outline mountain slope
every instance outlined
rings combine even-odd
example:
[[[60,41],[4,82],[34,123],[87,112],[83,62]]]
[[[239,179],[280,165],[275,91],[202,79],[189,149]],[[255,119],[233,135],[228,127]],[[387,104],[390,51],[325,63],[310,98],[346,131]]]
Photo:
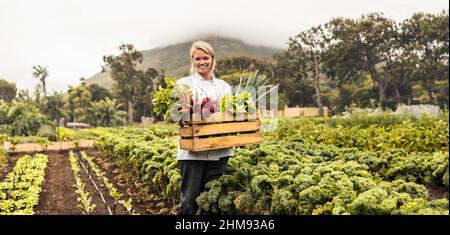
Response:
[[[194,40],[186,42],[148,50],[142,51],[144,58],[142,64],[138,65],[138,69],[146,70],[147,68],[152,67],[159,70],[164,68],[166,76],[171,76],[178,77],[185,76],[189,71],[190,66],[189,51]],[[214,49],[218,60],[232,56],[249,56],[264,60],[271,60],[273,53],[281,49],[262,46],[258,46],[250,45],[240,40],[220,37],[207,37],[209,38],[200,39],[210,43]],[[113,82],[109,73],[101,73],[99,72],[87,80],[87,85],[95,83],[107,88],[112,88]]]

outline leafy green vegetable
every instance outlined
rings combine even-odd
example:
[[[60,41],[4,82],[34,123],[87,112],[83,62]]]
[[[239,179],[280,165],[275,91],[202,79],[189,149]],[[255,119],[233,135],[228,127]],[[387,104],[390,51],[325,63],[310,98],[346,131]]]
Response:
[[[173,114],[178,112],[178,108],[182,106],[184,101],[180,99],[183,94],[187,94],[192,95],[187,85],[178,85],[173,78],[166,77],[165,80],[167,86],[164,89],[161,85],[156,93],[155,91],[153,102],[153,109],[156,115],[165,115],[166,120],[171,120]]]
[[[44,181],[45,173],[45,169],[48,164],[48,156],[40,154],[37,154],[33,156],[27,155],[23,156],[18,159],[14,168],[7,176],[4,182],[0,182],[0,215],[34,215],[33,207],[38,204],[40,192],[42,191],[41,185]]]
[[[440,199],[432,199],[427,188],[431,185],[443,191],[448,192],[448,120],[405,120],[401,122],[391,122],[378,125],[341,125],[340,120],[333,120],[333,125],[329,125],[325,119],[307,119],[302,118],[280,120],[277,131],[264,133],[264,142],[256,147],[235,148],[235,157],[229,159],[226,174],[206,185],[205,191],[200,194],[196,201],[203,212],[215,212],[223,214],[392,214],[448,214],[448,193],[439,194]],[[150,129],[142,130],[129,128],[110,133],[97,141],[96,146],[114,159],[118,165],[138,176],[155,192],[174,205],[179,201],[181,178],[176,159],[177,139],[177,130]]]
[[[225,95],[222,99],[219,100],[219,110],[225,112],[235,115],[238,114],[247,113],[254,114],[256,111],[256,104],[253,100],[252,95],[248,92],[242,92],[237,95],[233,95],[229,94]]]

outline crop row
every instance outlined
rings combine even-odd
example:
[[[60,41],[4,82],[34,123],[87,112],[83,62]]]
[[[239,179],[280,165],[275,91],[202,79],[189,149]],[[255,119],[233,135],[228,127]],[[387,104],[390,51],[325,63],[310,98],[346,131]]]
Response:
[[[274,144],[277,140],[266,140],[259,148],[251,149],[238,149],[237,156],[229,161],[228,173],[220,178],[207,184],[207,190],[197,198],[197,202],[204,211],[219,212],[223,214],[448,214],[448,198],[430,200],[428,190],[424,185],[399,179],[391,181],[384,180],[375,172],[370,171],[368,166],[349,159],[341,152],[336,152],[331,148],[325,151],[298,152],[280,144]],[[329,158],[330,152],[335,158]],[[322,146],[322,151],[327,147]]]
[[[5,180],[0,183],[0,215],[31,215],[35,213],[33,209],[38,203],[40,194],[42,190],[41,185],[44,181],[45,174],[45,170],[48,164],[48,156],[41,154],[37,154],[33,156],[26,155],[19,158],[16,163],[12,171],[7,175]]]
[[[91,203],[92,199],[89,192],[85,190],[85,185],[86,185],[82,180],[80,176],[80,172],[81,170],[80,165],[78,161],[78,158],[74,155],[72,151],[69,154],[69,159],[71,167],[72,170],[74,175],[75,181],[75,185],[73,185],[75,189],[76,194],[78,195],[77,200],[80,203],[76,205],[79,207],[83,210],[83,213],[88,215],[93,213],[92,212],[96,209],[96,205]]]
[[[341,125],[331,125],[327,123],[319,123],[306,119],[284,119],[278,121],[278,128],[273,132],[266,134],[282,139],[297,139],[306,142],[335,145],[337,147],[355,147],[361,150],[373,151],[394,148],[403,149],[408,152],[433,152],[440,150],[445,152],[449,152],[449,125],[448,121],[442,119],[430,121],[420,121],[414,122],[410,120],[406,120],[399,124],[387,126],[377,125],[371,125],[367,127],[353,126],[348,127]]]
[[[135,214],[132,204],[132,199],[126,200],[128,201],[123,200],[123,194],[119,192],[115,186],[111,183],[106,175],[98,166],[94,161],[92,157],[88,155],[84,152],[81,152],[81,158],[87,162],[91,171],[94,172],[97,177],[103,184],[114,201],[113,210],[113,214],[116,214],[116,207],[119,205],[123,205],[126,210],[128,214]]]
[[[175,204],[179,197],[180,186],[181,182],[181,177],[176,158],[177,144],[173,136],[162,134],[156,130],[147,130],[149,131],[138,133],[131,131],[107,135],[97,140],[94,146],[99,149],[110,158],[115,161],[118,166],[135,175],[151,189],[165,200]]]
[[[347,127],[342,126],[332,127],[327,124],[301,120],[282,120],[276,132],[264,134],[264,142],[260,145],[237,148],[235,156],[229,160],[227,173],[220,178],[207,184],[207,189],[196,199],[202,211],[219,212],[225,214],[448,214],[448,194],[441,199],[431,200],[426,185],[448,188],[448,122],[437,120],[426,122],[404,122],[389,126]],[[157,130],[129,130],[108,134],[99,139],[95,145],[120,166],[134,174],[165,199],[175,201],[179,198],[181,177],[176,160],[177,144],[176,133]]]

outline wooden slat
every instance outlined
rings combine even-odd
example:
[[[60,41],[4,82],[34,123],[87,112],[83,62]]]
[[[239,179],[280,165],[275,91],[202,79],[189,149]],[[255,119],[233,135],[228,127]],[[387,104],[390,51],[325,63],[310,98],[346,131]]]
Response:
[[[210,123],[225,122],[242,121],[246,121],[250,120],[251,121],[258,120],[259,116],[257,112],[255,114],[251,115],[247,114],[248,113],[238,115],[236,116],[230,115],[229,113],[223,112],[220,112],[216,113],[210,114],[206,120],[202,120],[202,115],[197,113],[192,114],[191,117],[192,120],[188,121],[185,121],[185,124],[203,124]]]
[[[231,147],[240,146],[251,144],[258,144],[262,142],[262,136],[260,132],[252,134],[247,134],[224,136],[218,137],[204,138],[200,138],[196,137],[192,139],[180,139],[180,148],[192,151],[202,151],[215,149],[219,149]]]
[[[186,137],[201,136],[221,134],[232,133],[244,132],[253,131],[260,131],[260,122],[258,119],[257,121],[241,122],[232,122],[216,124],[202,125],[195,125],[187,127],[179,127],[179,135],[182,137]]]
[[[180,139],[180,148],[182,149],[189,150],[194,149],[194,139]]]

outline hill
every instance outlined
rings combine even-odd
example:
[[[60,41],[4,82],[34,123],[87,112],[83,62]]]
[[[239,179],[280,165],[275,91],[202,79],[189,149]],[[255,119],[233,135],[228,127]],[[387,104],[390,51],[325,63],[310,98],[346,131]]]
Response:
[[[146,70],[147,68],[152,67],[158,70],[164,69],[166,76],[181,77],[185,75],[189,72],[190,63],[189,56],[189,50],[193,41],[202,40],[209,42],[213,46],[218,60],[232,56],[248,56],[264,60],[271,60],[273,53],[281,49],[271,47],[250,45],[240,40],[221,37],[209,37],[200,39],[192,40],[185,42],[142,51],[144,58],[142,64],[138,65],[138,69]],[[107,88],[112,88],[113,81],[109,73],[103,73],[99,72],[87,80],[87,85],[95,83]]]

